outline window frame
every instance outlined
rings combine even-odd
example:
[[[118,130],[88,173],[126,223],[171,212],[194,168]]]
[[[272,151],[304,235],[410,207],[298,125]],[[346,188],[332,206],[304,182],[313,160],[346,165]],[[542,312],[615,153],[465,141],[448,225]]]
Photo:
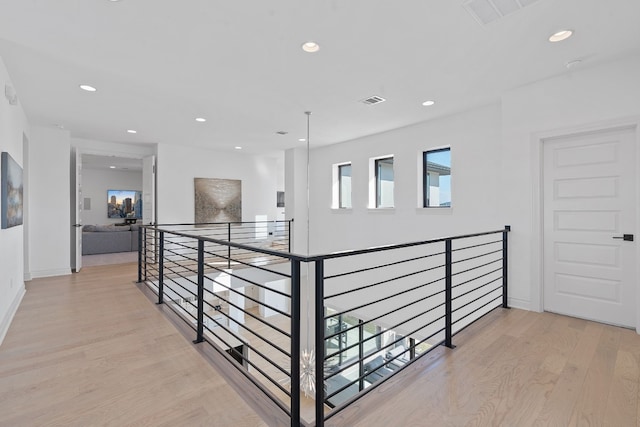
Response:
[[[395,166],[394,155],[380,157],[374,159],[374,168],[375,190],[375,209],[391,209],[395,208],[395,172],[394,168]],[[379,171],[380,170],[379,166],[380,162],[391,160],[391,168],[393,172],[392,206],[381,206],[381,179]]]
[[[452,208],[451,200],[449,206],[445,206],[439,205],[435,206],[433,205],[429,205],[429,198],[430,194],[429,189],[429,185],[428,162],[427,160],[428,154],[434,153],[445,152],[449,152],[449,159],[451,162],[451,147],[444,147],[440,148],[428,150],[422,152],[422,208],[428,209],[437,208],[444,209],[448,209]],[[450,174],[451,177],[451,171]]]
[[[353,193],[352,188],[352,181],[350,185],[350,202],[351,202],[350,206],[345,206],[343,203],[343,187],[342,182],[343,176],[342,171],[344,167],[349,167],[351,172],[352,173],[348,176],[352,179],[353,175],[353,170],[352,163],[347,163],[337,164],[337,176],[338,194],[337,209],[352,209],[353,204],[352,197]]]

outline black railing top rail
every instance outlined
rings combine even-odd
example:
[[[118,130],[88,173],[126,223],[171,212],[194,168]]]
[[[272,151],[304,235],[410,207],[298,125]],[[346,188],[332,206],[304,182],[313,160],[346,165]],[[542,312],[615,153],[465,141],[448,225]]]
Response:
[[[241,221],[219,222],[212,222],[190,223],[170,223],[148,224],[140,224],[141,226],[148,227],[153,227],[176,226],[191,226],[214,225],[242,224],[262,224],[285,223],[290,223],[295,220],[291,219],[289,220],[275,220],[253,221]]]
[[[197,239],[203,241],[266,254],[288,259],[292,261],[311,262],[346,257],[390,250],[399,249],[456,240],[502,233],[506,231],[510,231],[510,226],[507,226],[503,229],[432,239],[427,240],[410,242],[401,244],[394,244],[378,246],[363,249],[339,251],[327,254],[311,255],[303,255],[290,252],[285,252],[266,249],[261,247],[248,245],[202,236],[196,236],[181,231],[167,230],[158,227],[167,226],[166,225],[142,225],[141,228],[153,229],[170,233],[174,235]],[[195,225],[193,224],[177,224],[180,225]],[[216,224],[229,224],[227,223],[213,223]]]

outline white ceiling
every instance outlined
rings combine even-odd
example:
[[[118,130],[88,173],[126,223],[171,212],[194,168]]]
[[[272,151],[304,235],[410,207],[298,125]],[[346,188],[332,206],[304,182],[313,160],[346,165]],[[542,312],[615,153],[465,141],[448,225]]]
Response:
[[[305,144],[297,140],[306,136],[306,111],[311,110],[311,145],[335,143],[424,121],[498,100],[503,92],[528,83],[640,51],[640,0],[525,0],[531,5],[483,26],[463,7],[463,0],[250,0],[238,1],[202,0],[177,1],[159,0],[0,0],[0,51],[31,124],[46,126],[63,125],[74,137],[116,142],[184,144],[230,150],[238,144],[245,152],[264,153]],[[550,34],[565,27],[575,30],[574,37],[555,45],[546,41]],[[314,39],[322,48],[316,54],[301,51],[302,42]],[[373,107],[357,102],[373,94],[388,100]],[[86,93],[77,87],[84,82],[99,88],[96,93]],[[569,71],[564,64],[579,57],[583,62]],[[426,108],[420,104],[426,99],[436,99],[436,106]],[[195,123],[197,116],[206,117],[207,123]],[[126,133],[127,128],[139,131],[134,135]],[[275,135],[281,130],[290,132],[286,136]]]
[[[85,169],[106,170],[110,170],[138,172],[142,172],[143,167],[141,159],[133,158],[127,158],[115,156],[109,156],[86,154],[82,154],[82,168]],[[115,169],[111,167],[115,165]]]

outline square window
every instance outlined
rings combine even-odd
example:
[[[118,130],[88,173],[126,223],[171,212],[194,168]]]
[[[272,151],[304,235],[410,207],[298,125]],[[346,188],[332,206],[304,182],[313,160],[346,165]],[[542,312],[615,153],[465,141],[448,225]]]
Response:
[[[450,148],[441,149],[423,152],[423,193],[424,197],[423,204],[424,207],[451,207],[451,152]]]

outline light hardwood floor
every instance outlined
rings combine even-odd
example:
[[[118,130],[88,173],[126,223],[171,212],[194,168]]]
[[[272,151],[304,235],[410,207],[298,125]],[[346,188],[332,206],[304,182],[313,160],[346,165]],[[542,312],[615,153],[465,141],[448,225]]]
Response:
[[[27,284],[27,293],[0,350],[0,426],[35,426],[48,425],[81,426],[103,425],[240,426],[284,426],[282,419],[260,408],[255,395],[246,402],[236,393],[239,384],[229,385],[224,365],[216,365],[203,351],[204,346],[191,344],[192,331],[169,321],[163,306],[155,306],[133,282],[136,275],[135,263],[121,266],[91,267],[71,276],[35,280]],[[327,426],[343,427],[412,426],[634,426],[639,425],[640,337],[633,331],[547,313],[535,313],[513,310],[496,310],[455,337],[456,350],[440,347],[326,422]]]
[[[640,425],[639,398],[640,364],[640,337],[635,331],[553,314],[500,309],[493,312],[455,337],[456,349],[437,348],[402,376],[376,389],[367,400],[346,410],[327,422],[327,426],[548,426],[608,426],[623,427]]]
[[[267,425],[224,380],[198,352],[195,348],[140,291],[133,281],[136,276],[136,264],[115,266],[91,267],[71,276],[33,280],[27,284],[27,292],[0,350],[0,426],[199,426],[263,426]]]

